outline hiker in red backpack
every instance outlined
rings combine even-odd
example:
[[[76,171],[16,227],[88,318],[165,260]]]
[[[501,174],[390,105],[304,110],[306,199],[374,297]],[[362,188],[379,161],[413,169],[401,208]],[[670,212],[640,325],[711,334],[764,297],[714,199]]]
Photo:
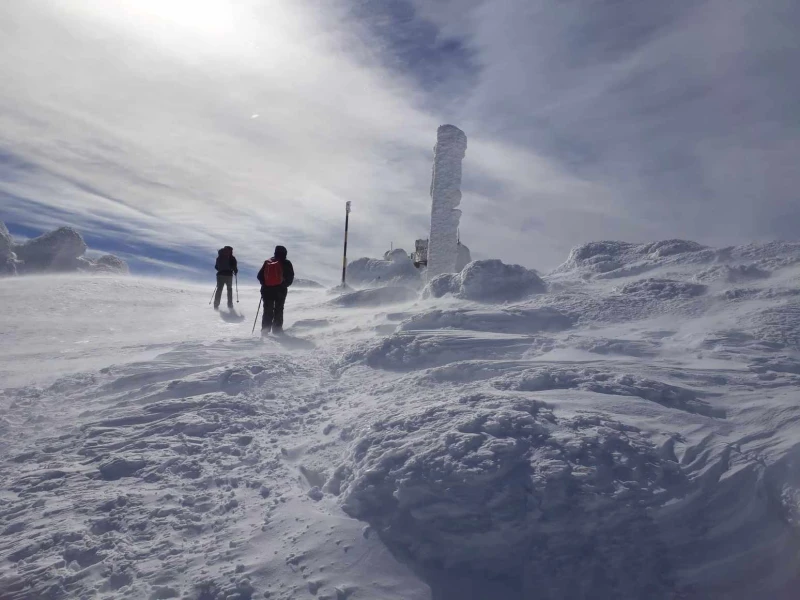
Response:
[[[294,272],[292,264],[287,258],[287,249],[280,245],[275,248],[274,256],[267,260],[259,271],[257,277],[261,285],[261,292],[264,308],[262,323],[262,336],[272,331],[276,334],[282,334],[284,306],[288,291],[288,287],[292,285],[294,278]]]

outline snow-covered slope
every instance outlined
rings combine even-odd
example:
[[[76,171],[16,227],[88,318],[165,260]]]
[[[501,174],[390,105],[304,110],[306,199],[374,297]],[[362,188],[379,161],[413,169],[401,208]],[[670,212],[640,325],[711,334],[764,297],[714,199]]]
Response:
[[[609,599],[797,598],[800,594],[800,247],[786,243],[714,251],[681,241],[638,246],[607,242],[579,249],[545,281],[549,290],[510,304],[473,303],[453,296],[415,300],[405,294],[360,293],[334,300],[322,290],[293,290],[287,306],[287,338],[262,340],[249,336],[258,299],[255,288],[242,287],[238,313],[215,313],[206,305],[212,289],[176,282],[126,278],[33,278],[0,281],[3,391],[0,402],[0,598],[134,598]]]

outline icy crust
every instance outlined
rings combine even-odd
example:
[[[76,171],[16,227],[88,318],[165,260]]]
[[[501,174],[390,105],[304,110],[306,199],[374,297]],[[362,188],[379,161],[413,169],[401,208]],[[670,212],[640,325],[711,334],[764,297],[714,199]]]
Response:
[[[521,577],[524,597],[567,598],[650,598],[667,597],[666,557],[646,508],[683,481],[678,464],[665,455],[638,429],[601,416],[556,417],[546,403],[527,397],[498,393],[479,393],[448,401],[441,401],[381,418],[354,444],[351,457],[352,475],[344,482],[343,507],[348,514],[369,522],[389,545],[413,557],[418,564],[445,570],[482,573],[489,577]],[[587,573],[601,573],[603,577],[586,577]]]
[[[423,291],[423,297],[437,298],[450,294],[463,299],[484,302],[493,302],[516,301],[532,295],[546,292],[546,285],[535,271],[527,269],[519,265],[508,265],[499,260],[481,260],[471,262],[459,273],[439,275],[431,280]]]

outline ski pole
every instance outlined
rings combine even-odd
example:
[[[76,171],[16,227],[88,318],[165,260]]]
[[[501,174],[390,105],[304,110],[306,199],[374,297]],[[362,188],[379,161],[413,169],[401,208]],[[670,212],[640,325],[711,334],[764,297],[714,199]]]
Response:
[[[210,300],[208,304],[211,305],[212,301],[213,301],[217,290],[218,286],[219,285],[215,286],[214,292],[213,292]]]
[[[236,293],[237,303],[239,303],[238,281],[238,274],[235,274]]]
[[[254,333],[255,328],[260,310],[261,305],[263,298],[260,298],[258,307],[251,334]]]

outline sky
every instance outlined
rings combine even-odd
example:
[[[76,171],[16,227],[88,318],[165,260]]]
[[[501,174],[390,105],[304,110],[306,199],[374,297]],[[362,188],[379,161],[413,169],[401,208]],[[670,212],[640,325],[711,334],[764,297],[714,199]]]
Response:
[[[571,247],[600,238],[633,241],[685,238],[716,246],[799,237],[800,233],[800,35],[800,4],[794,0],[701,0],[671,2],[641,0],[3,0],[0,7],[0,217],[14,234],[28,237],[65,224],[79,228],[93,249],[119,253],[138,271],[201,277],[210,270],[218,247],[232,244],[246,272],[256,268],[278,243],[286,245],[299,275],[334,282],[340,267],[345,201],[353,201],[348,257],[379,256],[392,245],[412,250],[415,238],[428,236],[432,153],[438,124],[457,124],[469,136],[464,166],[461,236],[476,258],[497,258],[546,271],[564,260]]]

